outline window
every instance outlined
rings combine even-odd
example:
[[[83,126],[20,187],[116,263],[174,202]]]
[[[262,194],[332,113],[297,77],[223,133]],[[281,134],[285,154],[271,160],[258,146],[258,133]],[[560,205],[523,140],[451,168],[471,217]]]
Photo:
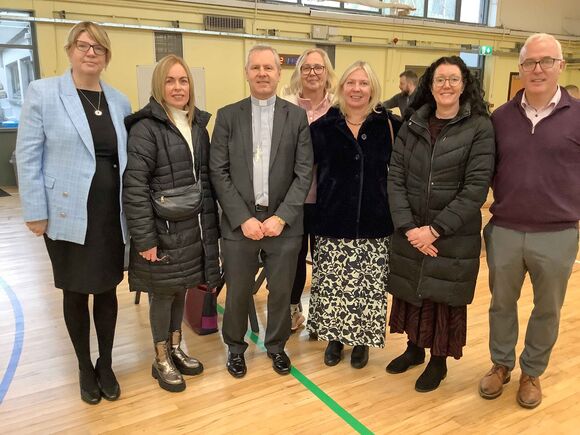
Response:
[[[462,22],[480,24],[487,24],[489,11],[498,0],[399,0],[398,3],[406,4],[416,8],[408,16],[415,17]],[[355,0],[345,1],[323,0],[258,0],[262,2],[275,3],[289,3],[317,8],[335,8],[344,11],[353,11],[384,15],[395,14],[395,9],[371,7],[361,2]]]
[[[172,54],[183,57],[183,53],[182,34],[178,33],[168,32],[155,32],[155,49],[156,61],[160,60],[167,55]]]
[[[428,3],[428,8],[427,17],[430,18],[450,20],[454,20],[456,13],[456,0],[429,0]]]
[[[19,21],[16,17],[28,17],[31,13],[19,11],[0,10],[0,129],[16,128],[19,122],[21,106],[29,83],[36,78],[35,60],[35,48],[33,44],[33,29],[31,23],[27,21]]]

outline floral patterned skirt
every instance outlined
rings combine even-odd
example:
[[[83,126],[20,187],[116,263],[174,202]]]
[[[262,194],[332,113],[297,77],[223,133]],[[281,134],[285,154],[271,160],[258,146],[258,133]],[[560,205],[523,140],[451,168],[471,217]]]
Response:
[[[316,236],[316,250],[314,255],[309,313],[307,327],[310,332],[318,335],[321,340],[335,340],[348,345],[366,345],[376,347],[384,347],[386,329],[387,295],[389,237],[374,239],[341,239]]]

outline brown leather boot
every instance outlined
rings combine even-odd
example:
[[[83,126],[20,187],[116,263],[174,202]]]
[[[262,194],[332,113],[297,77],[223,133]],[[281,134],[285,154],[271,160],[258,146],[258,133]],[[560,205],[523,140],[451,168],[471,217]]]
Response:
[[[182,335],[180,330],[176,330],[171,333],[171,344],[170,355],[176,367],[182,374],[189,375],[197,375],[203,372],[203,366],[201,362],[195,358],[189,356],[182,350],[180,346]]]
[[[490,371],[482,378],[479,384],[479,392],[480,396],[486,399],[494,399],[500,396],[503,391],[503,385],[508,383],[511,378],[511,373],[507,367],[499,364],[494,364]]]
[[[539,377],[533,377],[526,374],[522,372],[520,379],[520,385],[517,394],[517,401],[519,404],[521,406],[528,409],[532,409],[536,407],[541,403],[542,399],[542,395]]]

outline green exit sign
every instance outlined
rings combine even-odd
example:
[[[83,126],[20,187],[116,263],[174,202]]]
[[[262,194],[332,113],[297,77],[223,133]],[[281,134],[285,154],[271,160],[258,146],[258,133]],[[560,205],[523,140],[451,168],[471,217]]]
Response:
[[[482,55],[491,55],[493,51],[492,46],[488,46],[484,45],[485,46],[480,46],[479,50],[479,54]]]

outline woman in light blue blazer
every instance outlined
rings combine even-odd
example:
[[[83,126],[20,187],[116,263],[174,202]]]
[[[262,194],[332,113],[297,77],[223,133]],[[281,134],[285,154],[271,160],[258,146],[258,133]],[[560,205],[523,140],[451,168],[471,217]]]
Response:
[[[55,286],[63,290],[63,308],[65,322],[78,359],[81,399],[94,405],[103,398],[116,401],[121,390],[112,369],[111,357],[117,314],[116,286],[123,280],[124,245],[126,230],[121,204],[122,175],[126,165],[126,131],[122,120],[132,111],[126,97],[100,80],[100,75],[111,59],[110,41],[104,29],[92,22],[82,22],[71,28],[65,48],[72,67],[64,75],[32,82],[28,89],[22,110],[16,148],[20,195],[26,225],[36,235],[44,238],[53,269]],[[90,319],[88,305],[89,294],[93,294],[93,316],[98,339],[99,357],[94,367],[90,355]]]

